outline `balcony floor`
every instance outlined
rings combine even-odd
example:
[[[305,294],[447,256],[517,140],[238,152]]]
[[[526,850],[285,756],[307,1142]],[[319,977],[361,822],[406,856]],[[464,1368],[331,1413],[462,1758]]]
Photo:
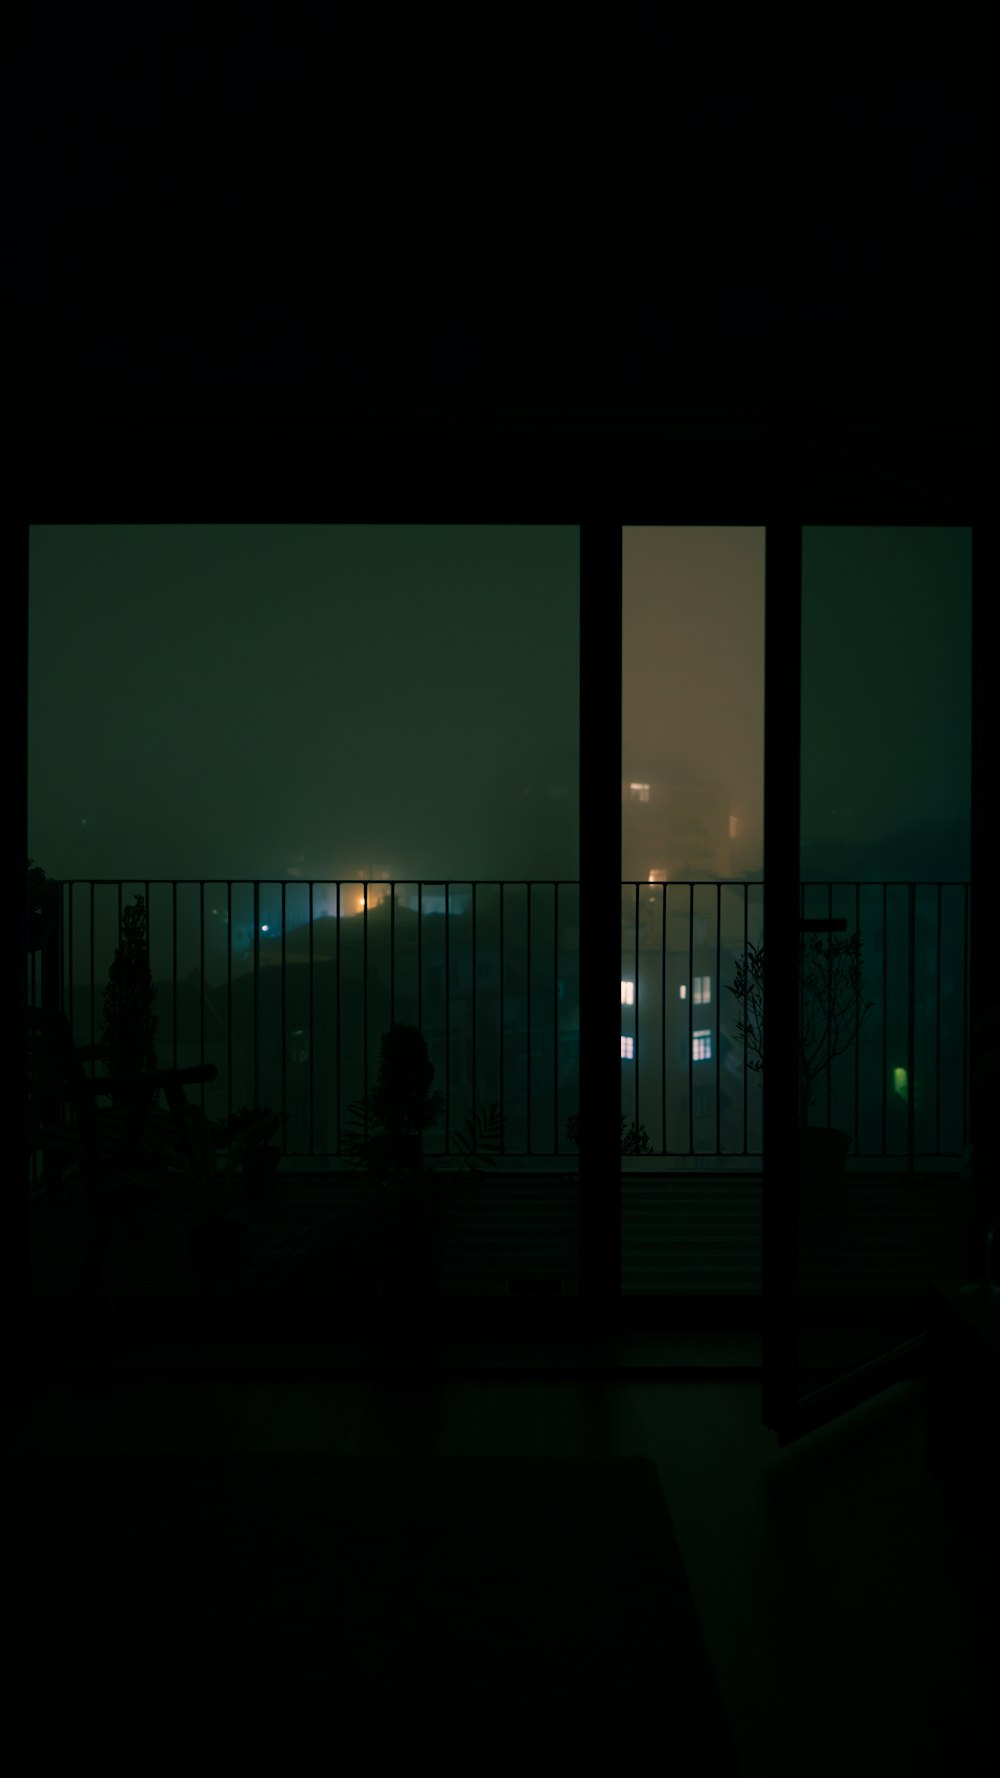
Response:
[[[799,1279],[806,1293],[919,1294],[928,1276],[962,1278],[966,1270],[966,1235],[961,1184],[946,1174],[849,1176],[841,1206],[804,1213],[800,1222]],[[728,1177],[706,1173],[626,1176],[623,1183],[623,1294],[635,1296],[759,1297],[761,1289],[761,1175]],[[385,1254],[366,1227],[364,1183],[342,1175],[282,1172],[274,1199],[239,1201],[234,1213],[249,1225],[248,1275],[244,1288],[251,1298],[325,1301],[332,1295],[374,1294],[385,1271]],[[462,1208],[445,1239],[441,1282],[448,1296],[502,1297],[511,1278],[558,1278],[569,1295],[577,1291],[577,1185],[573,1177],[492,1174],[481,1178],[478,1199]],[[103,1281],[116,1294],[179,1298],[196,1297],[201,1287],[185,1263],[185,1239],[195,1217],[183,1199],[158,1187],[151,1191],[132,1235],[118,1233],[107,1259]],[[61,1206],[36,1197],[31,1214],[32,1296],[70,1295],[76,1290],[87,1241],[83,1199],[72,1191]]]

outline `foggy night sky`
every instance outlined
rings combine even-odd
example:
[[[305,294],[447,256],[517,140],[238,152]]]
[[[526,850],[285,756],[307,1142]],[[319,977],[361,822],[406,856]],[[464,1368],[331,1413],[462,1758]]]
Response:
[[[29,854],[51,877],[578,877],[579,533],[575,527],[157,526],[32,527],[30,547],[29,654]],[[965,878],[968,874],[970,534],[961,530],[863,532],[836,527],[806,531],[804,565],[803,876]],[[623,777],[726,783],[741,828],[732,875],[762,869],[764,532],[760,527],[627,527],[623,539]]]
[[[578,875],[577,799],[579,531],[574,527],[162,526],[48,527],[31,531],[29,622],[29,853],[49,874],[221,877],[494,876]]]

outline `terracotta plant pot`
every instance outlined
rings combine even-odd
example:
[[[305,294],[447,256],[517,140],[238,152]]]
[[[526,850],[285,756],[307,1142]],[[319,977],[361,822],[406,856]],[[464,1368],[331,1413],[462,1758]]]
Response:
[[[237,1282],[242,1274],[246,1260],[247,1224],[237,1219],[228,1219],[214,1224],[199,1224],[189,1231],[186,1247],[188,1264],[197,1277],[207,1284]]]

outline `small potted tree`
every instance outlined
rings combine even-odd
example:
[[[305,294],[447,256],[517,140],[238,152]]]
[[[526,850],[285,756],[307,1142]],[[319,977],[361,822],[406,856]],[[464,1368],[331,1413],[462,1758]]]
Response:
[[[846,938],[836,935],[803,934],[800,943],[800,964],[803,993],[798,1052],[799,1175],[802,1194],[819,1202],[835,1199],[844,1180],[850,1133],[833,1127],[809,1125],[809,1115],[814,1103],[816,1081],[826,1068],[855,1042],[873,1002],[861,1000],[861,933]],[[751,944],[728,989],[743,1007],[744,1016],[736,1024],[737,1035],[747,1038],[749,1069],[763,1073],[763,948]]]

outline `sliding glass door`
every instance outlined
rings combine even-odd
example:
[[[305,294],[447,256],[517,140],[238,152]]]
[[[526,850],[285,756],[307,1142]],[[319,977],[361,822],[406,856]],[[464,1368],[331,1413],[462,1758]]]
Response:
[[[762,1045],[765,1003],[763,1230],[765,1421],[787,1442],[921,1366],[929,1279],[961,1277],[965,1261],[965,1217],[961,1176],[966,1138],[967,1006],[971,812],[972,528],[960,506],[891,472],[893,465],[846,454],[818,429],[781,436],[776,448],[777,504],[767,535],[765,678],[765,946],[748,956],[745,977],[746,1024]]]

